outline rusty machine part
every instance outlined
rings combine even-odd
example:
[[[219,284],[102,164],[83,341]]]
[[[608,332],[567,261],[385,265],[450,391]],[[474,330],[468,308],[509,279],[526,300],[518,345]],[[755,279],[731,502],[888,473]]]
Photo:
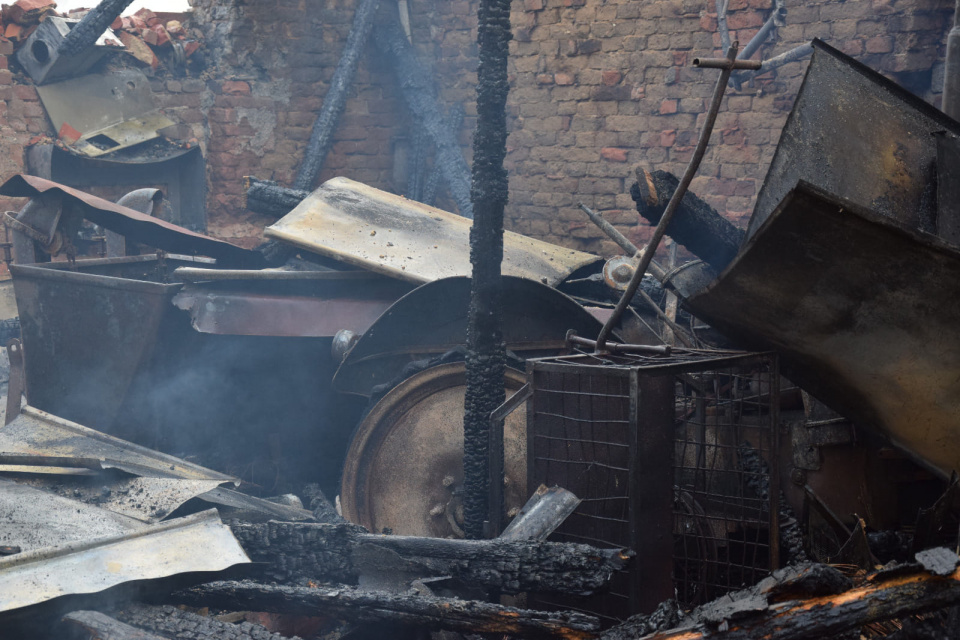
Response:
[[[463,444],[462,419],[466,381],[464,363],[450,363],[429,368],[402,382],[379,401],[359,425],[347,454],[342,478],[340,500],[344,517],[365,527],[372,532],[437,537],[463,537],[463,520],[461,494],[463,479]],[[507,417],[504,429],[504,499],[508,515],[514,515],[527,499],[526,458],[526,417],[521,410]],[[505,383],[508,396],[524,385],[524,375],[508,368]]]
[[[934,237],[803,183],[791,192],[747,244],[722,277],[704,291],[687,300],[688,309],[732,338],[754,348],[777,348],[785,375],[824,403],[863,427],[880,433],[944,478],[960,466],[960,450],[955,445],[960,434],[960,382],[960,340],[955,327],[960,326],[960,251]]]

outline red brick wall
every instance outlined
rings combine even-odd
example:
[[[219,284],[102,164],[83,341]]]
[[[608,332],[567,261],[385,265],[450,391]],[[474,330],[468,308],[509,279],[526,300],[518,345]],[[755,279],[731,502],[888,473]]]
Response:
[[[579,200],[598,210],[638,242],[647,236],[650,228],[639,223],[628,193],[635,165],[681,172],[694,146],[698,121],[717,72],[690,68],[694,56],[719,55],[714,0],[514,0],[508,157],[511,187],[507,216],[508,228],[556,243],[606,254],[618,251],[590,225],[576,207]],[[241,179],[247,174],[291,185],[351,24],[354,0],[196,0],[194,23],[206,32],[209,69],[199,78],[154,78],[153,87],[168,114],[190,125],[207,156],[210,233],[248,245],[256,244],[268,219],[244,210]],[[785,23],[760,53],[766,58],[817,36],[889,75],[936,104],[942,79],[942,55],[953,6],[928,0],[814,0],[799,6],[789,5]],[[728,92],[709,151],[692,189],[738,224],[745,224],[806,64],[798,61]],[[339,174],[399,193],[405,186],[394,181],[393,144],[412,135],[411,121],[394,78],[371,46],[367,48],[320,181]],[[467,114],[460,139],[468,161],[474,118],[476,0],[409,0],[414,43],[438,79],[442,104],[462,103]],[[19,171],[23,144],[49,127],[32,87],[5,69],[10,43],[0,42],[0,175]],[[744,45],[770,12],[768,0],[730,0],[729,26]]]

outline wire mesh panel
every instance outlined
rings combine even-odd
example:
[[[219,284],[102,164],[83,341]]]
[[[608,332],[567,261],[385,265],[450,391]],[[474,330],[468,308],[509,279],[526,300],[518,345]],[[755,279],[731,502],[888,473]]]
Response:
[[[607,594],[586,599],[538,598],[538,603],[584,610],[614,621],[655,608],[659,602],[675,596],[689,606],[756,581],[777,563],[775,481],[773,470],[776,429],[777,370],[775,356],[679,350],[670,356],[604,355],[583,354],[528,361],[528,371],[533,393],[528,405],[528,480],[531,491],[542,483],[567,488],[584,501],[554,535],[552,539],[610,547],[630,547],[638,553],[633,564],[616,575]]]

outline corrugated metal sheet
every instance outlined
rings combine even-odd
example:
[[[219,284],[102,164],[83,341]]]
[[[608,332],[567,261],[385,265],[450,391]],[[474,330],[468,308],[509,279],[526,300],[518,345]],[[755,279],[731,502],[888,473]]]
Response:
[[[267,229],[265,235],[321,255],[403,280],[422,283],[453,276],[469,276],[471,272],[469,257],[469,233],[471,220],[344,178],[339,177],[327,181],[292,211]],[[582,267],[603,261],[597,256],[557,246],[507,231],[504,235],[503,274],[526,278],[554,286]]]
[[[27,405],[15,420],[0,429],[0,453],[29,455],[38,457],[53,456],[100,461],[102,468],[117,468],[135,475],[158,478],[178,478],[198,480],[213,480],[220,484],[226,482],[240,483],[238,479],[151,449],[125,441],[53,415]]]
[[[91,539],[125,535],[142,529],[145,525],[138,520],[74,500],[5,480],[0,480],[0,545],[18,547],[25,552],[43,548],[59,546]]]
[[[250,561],[228,527],[221,522],[214,509],[116,536],[70,543],[56,548],[44,548],[0,559],[0,611],[7,611],[45,602],[66,595],[96,593],[126,582],[161,578],[187,572],[218,571]]]

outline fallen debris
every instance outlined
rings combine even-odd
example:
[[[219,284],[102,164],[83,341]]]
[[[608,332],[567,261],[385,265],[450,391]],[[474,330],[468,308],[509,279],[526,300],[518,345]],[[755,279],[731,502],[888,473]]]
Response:
[[[200,615],[168,605],[156,606],[141,604],[129,604],[112,613],[117,619],[134,626],[161,634],[166,638],[177,640],[196,640],[208,638],[215,640],[226,638],[233,640],[283,640],[287,637],[269,631],[262,626],[248,622],[233,623],[223,622],[207,615]],[[300,640],[294,636],[289,640]]]
[[[750,589],[725,596],[694,611],[684,619],[683,627],[642,636],[646,640],[696,640],[701,638],[795,640],[830,637],[875,622],[908,616],[955,605],[960,601],[960,572],[955,567],[960,561],[954,553],[945,548],[931,553],[939,559],[931,569],[919,564],[894,566],[866,576],[857,587],[834,569],[820,564],[782,570]],[[604,638],[621,640],[626,637],[622,632],[630,626],[628,622],[621,628],[614,628],[604,634]],[[951,564],[955,568],[946,572],[940,569]]]
[[[600,549],[582,544],[516,540],[464,540],[369,534],[353,524],[334,525],[307,523],[270,522],[262,524],[236,523],[231,525],[234,534],[255,561],[268,563],[267,576],[280,581],[333,580],[353,584],[364,574],[372,571],[382,573],[399,572],[400,565],[420,578],[435,576],[453,576],[468,584],[510,593],[533,591],[588,595],[602,589],[617,570],[622,569],[633,555],[631,551],[620,549]],[[392,564],[388,561],[369,562],[370,557],[397,559]]]
[[[548,612],[520,609],[484,602],[435,597],[430,595],[396,594],[369,592],[345,586],[330,587],[326,586],[308,587],[276,586],[244,581],[240,582],[212,582],[177,593],[174,597],[193,606],[216,607],[229,610],[255,610],[300,615],[328,615],[347,620],[377,621],[474,633],[502,633],[528,638],[562,638],[566,640],[584,640],[596,637],[601,623],[595,617],[573,612]]]
[[[63,617],[63,621],[69,624],[80,628],[88,632],[91,638],[99,640],[166,640],[161,637],[121,622],[103,613],[96,611],[86,611],[82,610],[71,612]]]
[[[744,233],[693,193],[688,191],[684,196],[676,215],[667,228],[665,233],[720,272],[738,253]],[[636,204],[638,213],[653,225],[659,223],[667,204],[680,182],[676,177],[665,171],[648,171],[639,167],[636,171],[637,182],[631,186],[630,193]]]

